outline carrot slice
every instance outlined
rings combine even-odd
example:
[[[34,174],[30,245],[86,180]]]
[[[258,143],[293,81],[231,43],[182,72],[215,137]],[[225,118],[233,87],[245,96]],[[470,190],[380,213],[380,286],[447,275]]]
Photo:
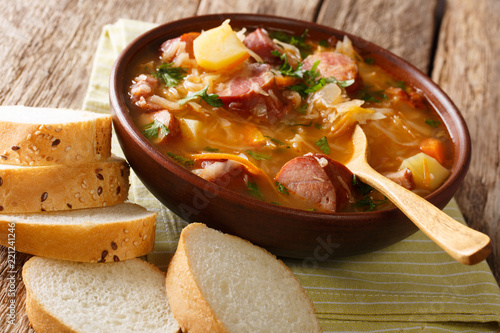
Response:
[[[251,162],[244,158],[240,156],[232,154],[222,153],[205,153],[201,154],[190,154],[191,159],[198,160],[232,160],[241,164],[246,168],[249,173],[256,175],[261,175],[264,173],[260,169]]]
[[[420,145],[420,150],[424,153],[434,158],[442,165],[445,161],[445,157],[444,146],[442,142],[434,138],[427,138],[423,140],[422,141]]]

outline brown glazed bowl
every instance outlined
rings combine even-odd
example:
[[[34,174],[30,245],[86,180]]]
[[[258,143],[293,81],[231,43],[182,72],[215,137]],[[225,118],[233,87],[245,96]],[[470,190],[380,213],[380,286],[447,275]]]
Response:
[[[175,213],[189,222],[198,221],[225,232],[239,236],[267,249],[276,255],[304,259],[312,264],[330,257],[346,256],[376,250],[395,243],[413,234],[418,229],[397,209],[360,213],[321,213],[282,207],[257,200],[231,191],[209,182],[186,170],[158,151],[140,132],[133,122],[127,106],[129,82],[125,79],[127,68],[133,59],[146,49],[157,48],[163,41],[177,37],[186,32],[206,30],[218,26],[229,17],[234,28],[246,27],[250,31],[258,27],[280,30],[299,35],[307,29],[310,37],[317,40],[334,36],[340,39],[347,34],[360,54],[373,58],[378,65],[422,92],[437,111],[450,132],[453,142],[454,158],[451,176],[441,187],[425,198],[437,207],[442,208],[449,202],[464,178],[470,162],[470,137],[465,123],[458,109],[442,90],[425,75],[407,62],[388,51],[361,38],[332,28],[312,23],[274,16],[243,14],[220,14],[188,18],[168,23],[153,29],[134,40],[120,55],[113,68],[110,79],[110,100],[114,126],[121,146],[130,165],[147,188],[165,205]]]

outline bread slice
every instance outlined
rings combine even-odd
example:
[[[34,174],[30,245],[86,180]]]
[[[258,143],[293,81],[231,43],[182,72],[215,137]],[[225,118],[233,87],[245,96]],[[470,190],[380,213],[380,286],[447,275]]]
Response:
[[[182,232],[177,250],[168,268],[166,281],[167,293],[172,310],[183,331],[192,332],[320,332],[321,328],[315,315],[312,303],[291,271],[279,260],[275,256],[243,239],[216,231],[198,223],[194,223],[187,226]]]
[[[0,164],[31,165],[71,164],[104,160],[111,156],[111,116],[84,111],[49,108],[36,108],[21,106],[0,106]]]
[[[156,223],[156,214],[148,211],[144,208],[138,205],[130,203],[123,203],[115,206],[60,212],[48,212],[28,214],[8,214],[0,215],[0,245],[7,246],[12,237],[7,235],[15,235],[15,246],[17,251],[41,256],[73,261],[92,262],[111,262],[134,258],[148,253],[153,249]]]
[[[0,213],[23,213],[60,210],[66,210],[97,207],[117,204],[123,202],[127,199],[129,186],[129,166],[123,158],[113,156],[105,161],[76,164],[72,165],[28,166],[22,166],[0,165]]]
[[[37,333],[69,332],[92,333],[126,332],[173,333],[179,331],[179,326],[172,315],[168,302],[165,289],[165,275],[154,266],[139,259],[134,259],[117,263],[96,264],[71,262],[38,257],[33,257],[23,267],[23,279],[27,290],[26,307],[29,320]]]

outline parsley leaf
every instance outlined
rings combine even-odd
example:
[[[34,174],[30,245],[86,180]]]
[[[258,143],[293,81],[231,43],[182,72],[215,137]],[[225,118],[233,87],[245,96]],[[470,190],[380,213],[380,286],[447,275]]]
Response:
[[[263,198],[262,194],[259,189],[257,183],[253,182],[248,182],[248,183],[247,187],[251,195],[257,199],[262,200],[263,202]]]
[[[362,182],[355,176],[357,175],[353,175],[352,182],[352,184],[356,190],[357,189],[361,194],[365,195],[369,194],[373,189],[373,187]]]
[[[336,80],[335,78],[331,77],[332,78],[327,78],[326,81],[328,83],[336,83],[339,87],[344,88],[351,86],[355,81],[354,79],[346,80]]]
[[[307,108],[308,108],[308,104],[304,104],[302,105],[298,108],[295,110],[301,114],[306,114]]]
[[[207,94],[208,86],[208,84],[205,88],[199,91],[195,92],[189,92],[187,96],[184,98],[179,100],[178,102],[181,106],[188,102],[196,99],[199,97],[208,104],[214,107],[219,107],[223,105],[222,101],[217,94]]]
[[[275,184],[279,192],[286,195],[289,195],[289,192],[287,188],[282,184],[280,182],[276,181]]]
[[[285,146],[287,147],[285,148],[290,148],[290,146],[287,146],[286,143],[283,142],[275,138],[273,138],[269,136],[264,136],[269,139],[273,142],[278,145]]]
[[[319,45],[323,47],[328,47],[329,45],[328,46],[328,41],[326,39],[322,39],[319,41]]]
[[[374,200],[367,195],[355,203],[354,206],[360,208],[365,208],[365,211],[372,211],[376,209],[376,207],[380,206],[388,201],[387,197],[384,197],[384,200]]]
[[[328,144],[328,142],[326,136],[325,136],[320,139],[316,141],[315,142],[316,146],[318,146],[324,154],[330,155],[330,148]]]
[[[176,161],[176,162],[185,166],[194,166],[194,161],[190,159],[188,159],[170,152],[167,152],[167,155]]]
[[[217,152],[220,150],[217,148],[212,148],[208,146],[204,148],[205,151],[212,152]]]
[[[308,30],[306,29],[302,35],[298,36],[294,36],[282,31],[274,31],[270,32],[270,36],[272,39],[276,39],[283,42],[296,46],[299,50],[304,59],[308,54],[312,53],[312,46],[305,42],[307,36]]]
[[[255,152],[254,152],[250,150],[246,150],[246,153],[252,157],[257,160],[270,160],[271,158],[271,156]]]
[[[185,77],[187,72],[187,68],[177,67],[173,67],[173,63],[162,63],[157,69],[153,76],[159,79],[162,79],[167,87],[177,86],[181,80]]]
[[[166,126],[162,123],[156,120],[153,121],[145,126],[144,127],[141,133],[149,139],[154,139],[158,138],[159,134],[161,133],[162,137],[170,133],[170,131],[167,126]]]
[[[438,128],[440,126],[441,122],[437,120],[431,119],[427,119],[426,118],[425,123],[428,125],[433,128]]]
[[[395,87],[402,88],[400,89],[406,90],[406,85],[405,81],[397,81],[395,85]]]
[[[364,59],[364,62],[370,65],[373,65],[375,61],[373,58],[368,57]]]
[[[383,90],[381,91],[370,92],[367,88],[364,88],[360,90],[358,94],[358,98],[368,102],[381,103],[383,99],[388,99],[387,95],[385,94]]]

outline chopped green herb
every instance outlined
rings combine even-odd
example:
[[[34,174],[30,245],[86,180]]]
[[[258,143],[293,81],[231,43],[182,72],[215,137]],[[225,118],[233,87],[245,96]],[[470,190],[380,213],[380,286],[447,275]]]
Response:
[[[318,146],[323,153],[329,155],[330,153],[330,148],[328,144],[328,142],[326,136],[325,136],[320,139],[316,141],[315,142],[316,146]]]
[[[290,148],[290,147],[286,145],[287,144],[277,139],[273,138],[269,136],[264,136],[269,139],[273,142],[278,145],[285,146],[287,147],[285,148]]]
[[[220,150],[217,148],[212,148],[208,146],[204,148],[205,151],[212,152],[217,152]]]
[[[363,195],[367,195],[369,193],[373,190],[373,187],[362,182],[355,176],[357,175],[353,175],[352,181],[352,185]]]
[[[339,80],[341,81],[334,79],[336,78],[330,77],[332,78],[327,78],[326,81],[328,83],[336,83],[339,87],[344,88],[346,88],[352,85],[355,81],[354,79],[346,80]]]
[[[184,165],[185,166],[192,166],[194,165],[194,161],[190,159],[188,159],[170,152],[167,152],[167,155],[173,159],[180,164]]]
[[[395,87],[402,88],[400,89],[406,90],[406,85],[405,81],[397,81],[395,85]]]
[[[308,104],[304,104],[302,105],[298,108],[295,110],[301,114],[306,114],[307,108],[308,108]]]
[[[316,129],[320,130],[321,128],[322,130],[322,124],[320,123],[315,123],[314,125]]]
[[[281,206],[281,204],[277,202],[273,202],[275,201],[269,203],[276,205]]]
[[[181,106],[188,102],[196,99],[199,97],[208,104],[214,107],[219,107],[223,105],[222,101],[217,94],[207,94],[208,86],[208,84],[205,88],[199,91],[195,92],[189,92],[187,96],[184,98],[179,100],[178,102]]]
[[[272,39],[276,39],[283,42],[296,46],[299,50],[303,59],[309,54],[312,53],[312,46],[305,42],[307,36],[308,30],[305,30],[304,33],[299,36],[294,36],[282,31],[274,31],[270,32],[270,36]]]
[[[373,58],[368,57],[364,59],[364,62],[370,65],[373,65],[375,61]]]
[[[374,200],[367,195],[360,200],[355,203],[354,206],[358,208],[365,208],[365,211],[372,211],[376,209],[376,207],[388,202],[387,197],[384,197],[384,200]]]
[[[159,79],[162,79],[165,85],[169,87],[177,86],[181,80],[185,77],[187,72],[187,68],[177,67],[173,67],[173,63],[162,63],[157,69],[153,76]]]
[[[312,126],[312,122],[311,120],[308,124],[300,123],[289,124],[289,126],[303,126],[308,127]]]
[[[287,188],[282,184],[281,183],[276,181],[275,184],[279,192],[286,195],[289,195],[289,192]]]
[[[271,156],[255,152],[254,152],[250,150],[246,150],[246,153],[252,157],[257,160],[270,160],[271,158]]]
[[[263,198],[262,194],[259,189],[257,183],[253,182],[248,182],[248,183],[247,187],[251,195],[257,199],[262,200],[263,202]]]
[[[322,39],[319,41],[319,45],[323,47],[328,47],[329,45],[327,40],[326,39]]]
[[[440,126],[441,122],[437,120],[431,119],[427,119],[426,118],[425,123],[428,125],[433,128],[438,128]]]
[[[167,126],[166,126],[162,123],[156,120],[153,121],[145,126],[144,127],[141,133],[149,139],[154,139],[158,138],[159,134],[161,133],[162,137],[170,133],[170,131]]]
[[[380,103],[383,99],[388,99],[387,95],[385,94],[383,90],[382,91],[378,91],[372,92],[370,91],[366,88],[360,90],[357,97],[368,102]]]

